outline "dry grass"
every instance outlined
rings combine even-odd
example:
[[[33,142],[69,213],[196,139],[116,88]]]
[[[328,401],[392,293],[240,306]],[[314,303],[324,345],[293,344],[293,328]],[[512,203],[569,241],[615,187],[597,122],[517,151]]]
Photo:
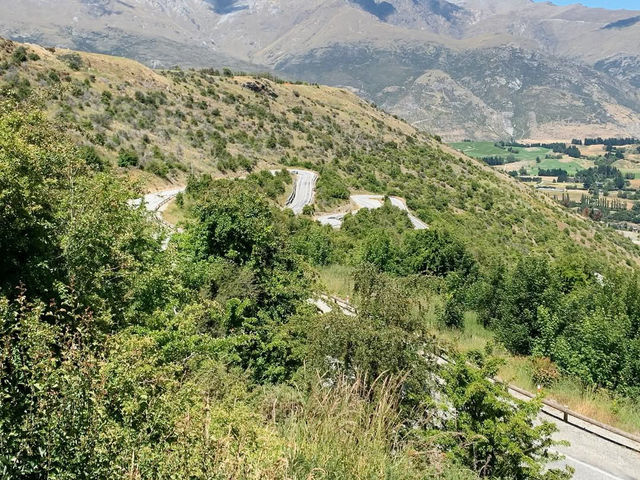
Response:
[[[468,472],[449,465],[442,454],[419,445],[404,442],[401,435],[402,425],[398,407],[404,378],[384,376],[370,382],[366,377],[356,376],[355,380],[341,377],[333,381],[326,379],[318,379],[304,404],[285,421],[281,430],[287,442],[286,461],[289,467],[289,478],[302,479],[443,479],[458,480],[474,478]]]

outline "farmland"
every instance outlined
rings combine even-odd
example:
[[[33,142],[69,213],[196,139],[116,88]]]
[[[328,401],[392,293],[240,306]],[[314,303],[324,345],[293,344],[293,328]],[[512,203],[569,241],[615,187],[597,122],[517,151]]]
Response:
[[[454,148],[476,159],[500,158],[504,161],[504,165],[497,165],[496,167],[507,172],[517,171],[527,175],[538,176],[541,170],[563,169],[570,175],[574,175],[578,171],[596,166],[599,160],[606,157],[607,153],[606,146],[601,144],[585,146],[577,145],[582,158],[574,158],[568,155],[555,153],[552,149],[540,146],[523,147],[519,146],[511,146],[497,142],[487,141],[463,141],[449,144]],[[614,159],[611,165],[617,168],[624,174],[633,174],[636,178],[640,178],[640,153],[637,145],[627,145],[619,148],[624,152],[624,158]]]
[[[567,171],[569,175],[573,175],[579,170],[593,166],[595,162],[585,159],[576,159],[563,154],[560,159],[550,148],[536,146],[528,147],[516,147],[502,146],[498,143],[487,141],[472,141],[451,143],[452,147],[470,156],[481,160],[491,157],[504,159],[504,165],[499,165],[499,169],[509,172],[526,170],[526,175],[538,175],[539,170],[545,170],[561,168]]]
[[[525,182],[533,184],[538,189],[569,208],[603,222],[616,229],[636,243],[640,242],[634,235],[639,230],[640,214],[640,147],[635,139],[578,139],[571,142],[559,141],[531,145],[485,141],[467,141],[450,144],[455,148]]]

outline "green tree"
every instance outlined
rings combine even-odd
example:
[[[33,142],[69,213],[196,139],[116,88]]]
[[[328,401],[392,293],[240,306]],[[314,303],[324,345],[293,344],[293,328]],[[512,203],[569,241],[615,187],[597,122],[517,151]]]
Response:
[[[446,384],[447,399],[451,402],[451,417],[446,421],[448,430],[452,434],[440,437],[439,431],[434,433],[440,438],[439,442],[448,453],[476,472],[482,478],[500,479],[569,480],[573,474],[570,466],[562,470],[555,468],[547,469],[545,464],[560,458],[552,449],[555,443],[550,436],[557,430],[554,425],[546,421],[536,425],[535,421],[541,405],[540,399],[527,402],[517,400],[510,396],[504,387],[493,383],[487,379],[495,373],[495,364],[489,360],[482,369],[469,366],[462,358],[441,372]]]
[[[406,272],[440,276],[445,276],[450,272],[456,271],[468,279],[475,274],[477,266],[474,259],[464,246],[447,231],[435,229],[412,231],[405,239],[403,247],[404,268]]]
[[[60,142],[59,135],[52,131],[41,114],[31,111],[13,111],[9,105],[3,104],[0,108],[0,291],[11,292],[21,281],[28,288],[40,293],[51,292],[53,280],[60,276],[60,247],[57,241],[59,230],[59,204],[67,194],[72,179],[82,167],[73,161],[73,150]]]
[[[394,271],[396,260],[396,252],[389,235],[385,230],[374,230],[369,235],[364,242],[362,254],[362,261],[374,265],[382,271]]]

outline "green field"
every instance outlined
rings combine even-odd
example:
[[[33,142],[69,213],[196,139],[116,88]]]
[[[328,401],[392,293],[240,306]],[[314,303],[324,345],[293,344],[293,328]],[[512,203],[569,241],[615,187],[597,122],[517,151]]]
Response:
[[[518,170],[523,167],[527,169],[529,175],[537,175],[540,169],[553,169],[560,168],[566,170],[569,175],[573,175],[579,170],[593,166],[593,162],[583,161],[571,158],[566,156],[562,159],[548,159],[544,157],[548,154],[553,153],[551,149],[540,147],[531,147],[527,148],[517,147],[513,148],[517,153],[510,152],[505,148],[497,146],[494,142],[488,141],[478,141],[476,142],[456,142],[449,144],[454,148],[472,157],[479,159],[498,156],[505,158],[510,155],[515,156],[515,162],[505,164],[507,170]],[[540,163],[535,162],[537,158],[540,158]],[[510,164],[512,168],[508,168]]]
[[[504,148],[495,145],[495,143],[490,141],[478,141],[476,142],[456,142],[449,144],[454,148],[472,157],[479,159],[486,157],[495,156],[506,157],[513,154],[517,161],[525,161],[530,160],[535,161],[537,157],[544,159],[544,156],[552,151],[546,148],[538,147],[525,148],[515,147],[513,149],[519,153],[513,153]]]
[[[578,171],[593,166],[593,162],[585,162],[581,163],[579,160],[557,159],[542,159],[540,163],[536,164],[534,159],[531,165],[526,166],[530,174],[534,175],[538,174],[539,169],[554,169],[558,168],[563,169],[570,175],[574,175]]]

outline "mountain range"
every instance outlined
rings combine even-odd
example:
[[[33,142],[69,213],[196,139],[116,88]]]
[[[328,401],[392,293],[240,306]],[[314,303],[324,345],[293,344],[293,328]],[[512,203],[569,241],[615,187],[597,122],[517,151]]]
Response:
[[[527,138],[536,139],[568,139],[575,136],[640,135],[640,11],[593,9],[579,5],[561,6],[524,0],[31,0],[0,0],[0,35],[17,40],[131,57],[154,67],[227,66],[238,69],[272,71],[284,77],[345,87],[416,125],[450,140]]]

